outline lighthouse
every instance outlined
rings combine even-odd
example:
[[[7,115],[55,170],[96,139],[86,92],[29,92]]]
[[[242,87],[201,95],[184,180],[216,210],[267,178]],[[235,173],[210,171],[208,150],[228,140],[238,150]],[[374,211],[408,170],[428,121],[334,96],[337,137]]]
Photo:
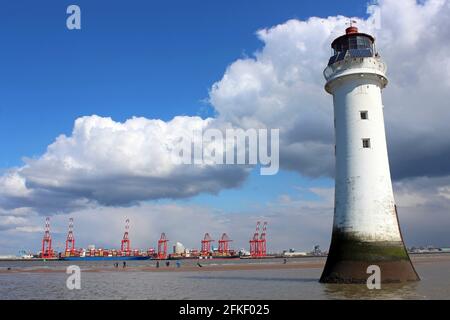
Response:
[[[327,260],[320,281],[327,283],[365,283],[370,275],[367,270],[369,266],[374,265],[380,267],[381,283],[396,282],[417,281],[419,278],[410,260],[402,238],[393,192],[388,157],[383,113],[382,92],[388,82],[386,75],[386,65],[376,50],[375,40],[371,35],[359,32],[355,26],[349,26],[345,34],[335,39],[331,45],[333,53],[324,72],[326,81],[325,90],[333,96],[334,112],[336,172],[335,179],[335,204],[332,239]]]

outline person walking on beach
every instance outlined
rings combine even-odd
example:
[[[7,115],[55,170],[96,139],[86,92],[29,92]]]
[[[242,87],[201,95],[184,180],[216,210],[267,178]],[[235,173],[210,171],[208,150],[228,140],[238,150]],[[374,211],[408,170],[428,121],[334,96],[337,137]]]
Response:
[[[126,261],[124,261],[123,264],[123,268],[126,268]]]

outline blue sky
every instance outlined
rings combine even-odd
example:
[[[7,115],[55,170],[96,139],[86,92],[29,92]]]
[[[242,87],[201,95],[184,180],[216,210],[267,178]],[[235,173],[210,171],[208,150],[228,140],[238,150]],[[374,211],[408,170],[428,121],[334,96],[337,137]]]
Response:
[[[0,53],[2,72],[0,79],[0,141],[3,151],[0,156],[0,169],[20,165],[22,156],[30,157],[42,154],[47,146],[61,133],[70,134],[76,117],[94,114],[111,117],[118,122],[134,116],[168,120],[177,115],[189,115],[212,116],[212,110],[204,101],[212,84],[220,79],[229,64],[244,55],[252,55],[262,44],[254,35],[258,29],[282,23],[291,18],[304,19],[313,15],[326,16],[340,14],[366,16],[366,1],[347,1],[339,3],[331,1],[179,1],[106,1],[76,1],[82,11],[82,31],[70,31],[65,28],[66,9],[73,1],[30,1],[5,1],[0,11],[2,49]]]

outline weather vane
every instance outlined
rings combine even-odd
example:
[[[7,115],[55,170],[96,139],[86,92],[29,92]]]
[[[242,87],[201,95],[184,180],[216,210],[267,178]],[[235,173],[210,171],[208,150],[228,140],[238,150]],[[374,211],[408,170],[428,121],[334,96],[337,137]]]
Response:
[[[353,27],[353,24],[357,24],[357,21],[352,19],[350,19],[348,20],[350,21],[345,24],[350,26],[348,27]]]

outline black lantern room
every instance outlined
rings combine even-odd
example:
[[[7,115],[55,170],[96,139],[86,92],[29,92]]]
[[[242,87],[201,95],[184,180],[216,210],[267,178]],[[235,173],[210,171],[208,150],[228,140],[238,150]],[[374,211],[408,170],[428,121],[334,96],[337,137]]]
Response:
[[[368,57],[374,56],[374,38],[370,35],[363,33],[358,32],[358,28],[354,26],[350,26],[350,27],[346,29],[346,34],[339,37],[334,40],[331,45],[334,51],[334,55],[330,59],[328,65],[330,65],[336,62],[343,60],[347,53],[349,53],[351,57],[357,58]]]

